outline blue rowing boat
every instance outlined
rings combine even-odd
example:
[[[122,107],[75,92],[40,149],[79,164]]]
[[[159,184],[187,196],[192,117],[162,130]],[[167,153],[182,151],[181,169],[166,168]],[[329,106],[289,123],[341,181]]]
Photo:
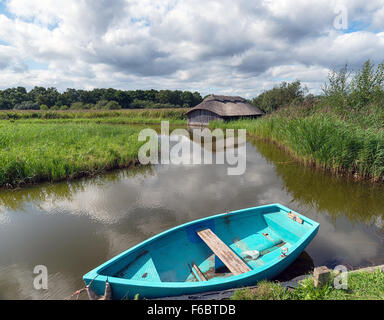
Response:
[[[145,241],[113,258],[84,275],[83,280],[99,295],[103,295],[107,281],[112,289],[112,299],[132,299],[136,294],[147,299],[208,292],[253,285],[262,280],[272,279],[289,266],[301,253],[315,236],[320,228],[318,223],[280,204],[274,204],[245,209],[217,215],[187,223],[168,230]]]

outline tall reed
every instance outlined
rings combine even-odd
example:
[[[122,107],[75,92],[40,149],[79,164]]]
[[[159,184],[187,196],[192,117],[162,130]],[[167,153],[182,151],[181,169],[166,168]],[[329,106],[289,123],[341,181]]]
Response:
[[[316,114],[311,116],[302,118],[296,118],[277,116],[266,117],[258,120],[241,120],[227,123],[213,122],[210,126],[215,127],[242,129],[247,129],[248,134],[273,141],[284,147],[297,158],[307,163],[335,171],[352,174],[358,177],[384,181],[384,130],[376,129],[366,129],[348,122],[344,121],[333,115],[323,114]]]

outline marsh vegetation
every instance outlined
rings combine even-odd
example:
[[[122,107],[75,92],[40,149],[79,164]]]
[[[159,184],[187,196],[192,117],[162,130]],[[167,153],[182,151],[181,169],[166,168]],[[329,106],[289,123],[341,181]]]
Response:
[[[267,112],[267,116],[259,120],[240,120],[235,122],[225,123],[214,122],[211,127],[237,128],[247,129],[248,133],[257,137],[275,142],[304,163],[327,169],[337,173],[345,173],[360,178],[371,179],[375,181],[384,181],[384,64],[375,66],[368,60],[358,72],[349,71],[347,66],[337,72],[333,71],[329,75],[327,83],[323,86],[323,94],[317,97],[310,95],[304,96],[299,82],[289,85],[284,85],[265,92],[252,102]]]

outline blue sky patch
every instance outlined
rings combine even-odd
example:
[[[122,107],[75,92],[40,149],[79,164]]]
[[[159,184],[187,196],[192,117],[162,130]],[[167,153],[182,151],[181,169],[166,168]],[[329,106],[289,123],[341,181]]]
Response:
[[[28,66],[29,70],[48,70],[49,68],[49,64],[41,62],[35,61],[37,60],[29,59],[25,59],[23,62]]]
[[[8,12],[6,6],[6,1],[4,0],[0,0],[0,14],[4,14],[4,15],[8,16]]]
[[[370,27],[370,23],[367,23],[366,21],[354,20],[356,21],[349,22],[347,30],[344,30],[344,33],[350,33],[362,31],[368,30]]]

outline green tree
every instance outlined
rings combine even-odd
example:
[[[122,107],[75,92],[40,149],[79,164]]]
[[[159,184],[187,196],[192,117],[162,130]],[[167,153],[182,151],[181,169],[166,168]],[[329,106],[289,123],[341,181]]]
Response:
[[[328,75],[328,82],[323,86],[322,90],[327,101],[330,105],[340,109],[345,109],[348,104],[348,100],[351,90],[350,85],[350,81],[351,71],[348,70],[348,65],[346,65],[338,71],[332,70]]]
[[[123,108],[129,108],[130,104],[133,100],[132,96],[129,93],[129,92],[121,90],[116,90],[113,98],[111,101],[115,101],[119,103]]]
[[[362,68],[355,74],[352,80],[351,87],[351,96],[350,100],[354,107],[361,109],[369,105],[374,103],[378,103],[383,96],[382,94],[384,90],[384,63],[379,64],[377,67],[369,60],[364,63]]]
[[[192,107],[193,107],[199,104],[203,101],[203,99],[200,93],[196,91],[193,94],[193,102],[191,106]]]
[[[75,102],[79,102],[80,100],[80,95],[78,91],[76,89],[68,88],[61,96],[59,100],[60,101],[60,105],[70,105]]]
[[[301,85],[301,82],[297,80],[291,83],[285,82],[281,83],[279,87],[275,87],[271,89],[264,92],[257,97],[252,100],[252,104],[256,106],[266,113],[270,113],[280,108],[292,104],[304,102],[305,90]]]
[[[150,90],[146,90],[144,93],[144,100],[148,101],[157,102],[159,101],[157,101],[157,97],[158,91],[153,89],[152,89]]]
[[[160,103],[170,103],[171,100],[172,102],[172,94],[171,90],[161,90],[158,92],[157,99],[159,102]]]
[[[0,91],[0,109],[11,109],[15,107],[16,105],[29,100],[27,96],[27,92],[25,88],[23,87],[18,87],[16,88],[10,88],[3,90]]]
[[[181,96],[181,105],[188,107],[192,106],[194,103],[194,97],[192,93],[188,91],[184,91]]]

